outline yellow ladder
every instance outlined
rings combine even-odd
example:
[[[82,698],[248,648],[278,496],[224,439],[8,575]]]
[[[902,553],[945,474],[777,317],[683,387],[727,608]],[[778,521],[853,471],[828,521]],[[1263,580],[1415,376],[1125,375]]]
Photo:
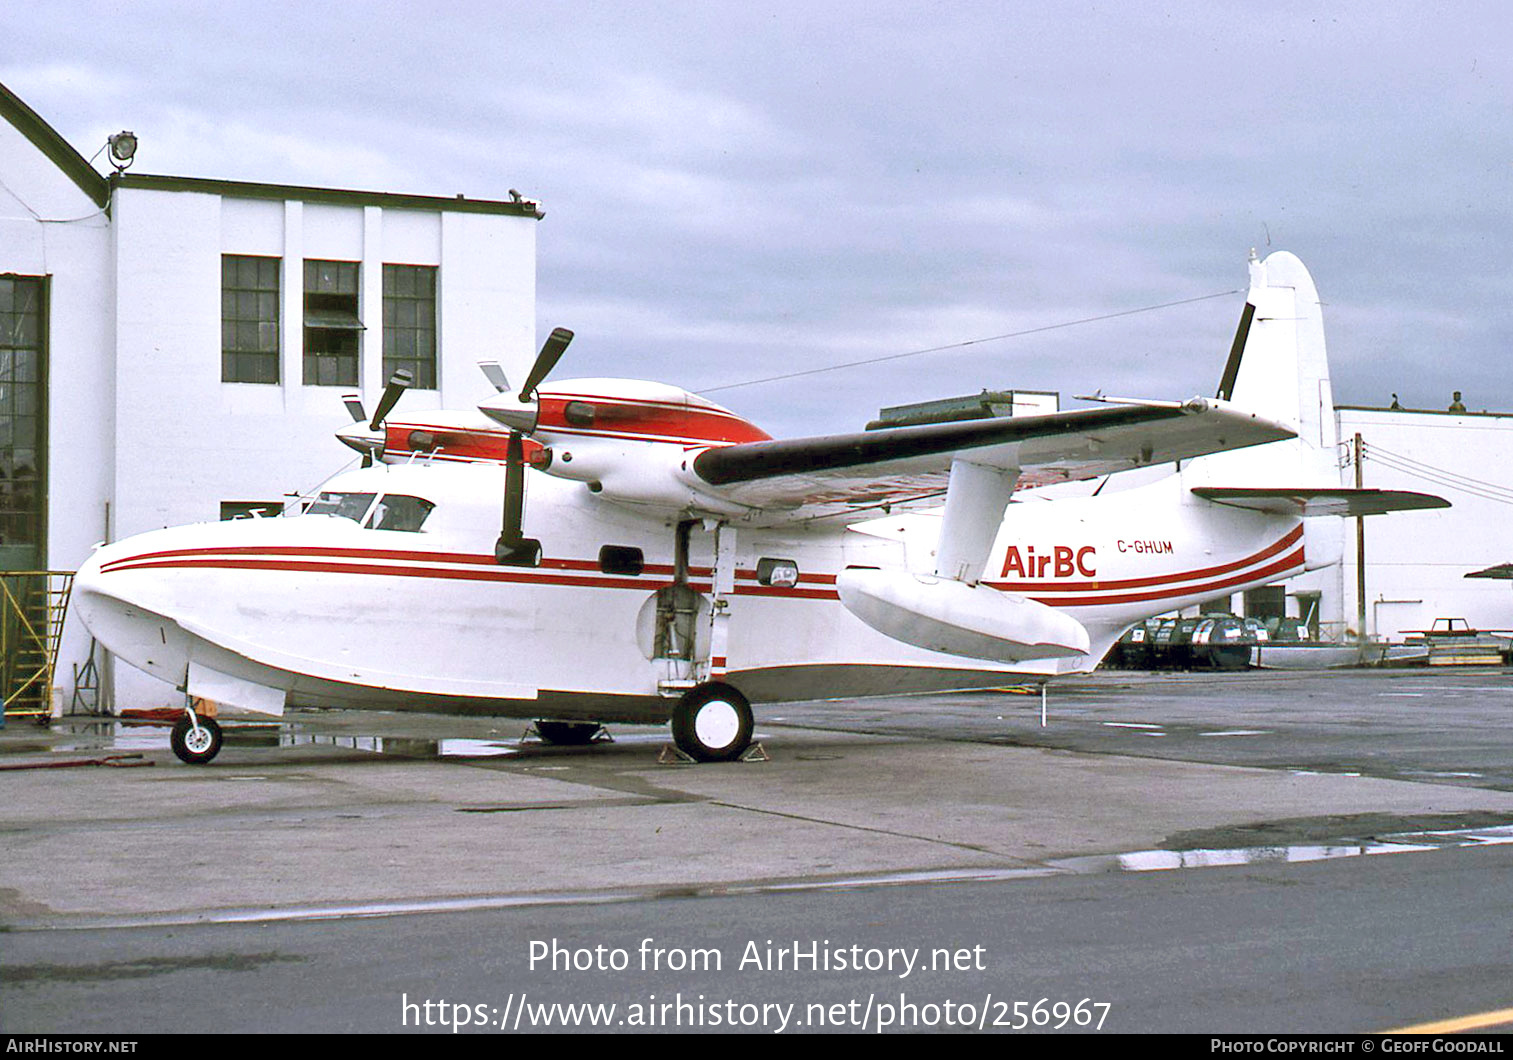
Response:
[[[5,718],[26,717],[45,719],[51,715],[55,671],[74,573],[67,571],[0,571],[0,687]]]

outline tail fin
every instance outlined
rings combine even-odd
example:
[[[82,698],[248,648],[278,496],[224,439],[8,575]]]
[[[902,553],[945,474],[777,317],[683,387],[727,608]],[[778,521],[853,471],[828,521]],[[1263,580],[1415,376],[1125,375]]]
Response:
[[[1297,430],[1297,439],[1205,457],[1189,465],[1194,483],[1228,487],[1276,486],[1289,488],[1339,486],[1338,437],[1319,300],[1312,278],[1300,260],[1290,253],[1276,252],[1261,260],[1251,251],[1247,299],[1216,396]]]
[[[1298,516],[1360,516],[1400,510],[1446,507],[1449,503],[1436,496],[1409,492],[1342,488],[1339,439],[1328,366],[1319,298],[1311,277],[1299,259],[1286,251],[1271,254],[1263,262],[1251,251],[1248,297],[1216,396],[1297,430],[1297,438],[1205,456],[1184,468],[1184,481],[1198,497],[1227,506]],[[1310,555],[1324,551],[1310,543]]]
[[[1302,262],[1291,253],[1277,252],[1260,261],[1252,250],[1249,266],[1250,282],[1246,306],[1221,386],[1220,396],[1297,428],[1301,439],[1313,447],[1332,452],[1338,441],[1320,301],[1313,280]],[[1227,382],[1229,394],[1221,393]]]

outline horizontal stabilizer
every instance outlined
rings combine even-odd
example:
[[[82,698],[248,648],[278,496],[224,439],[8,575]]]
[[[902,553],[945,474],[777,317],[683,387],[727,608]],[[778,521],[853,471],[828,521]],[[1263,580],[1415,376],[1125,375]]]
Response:
[[[1394,511],[1450,508],[1450,502],[1441,497],[1417,492],[1361,488],[1256,488],[1196,487],[1191,491],[1199,497],[1229,506],[1270,513],[1295,515],[1304,517],[1327,516],[1355,517],[1388,513]]]

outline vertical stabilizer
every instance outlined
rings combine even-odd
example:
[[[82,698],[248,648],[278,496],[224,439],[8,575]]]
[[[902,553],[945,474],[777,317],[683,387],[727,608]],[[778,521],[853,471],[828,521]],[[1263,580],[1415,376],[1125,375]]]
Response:
[[[1249,263],[1250,284],[1240,322],[1219,387],[1218,396],[1248,410],[1295,428],[1298,439],[1203,458],[1189,466],[1192,480],[1218,486],[1338,486],[1337,433],[1319,298],[1310,274],[1296,255],[1278,251],[1261,260],[1252,251]]]

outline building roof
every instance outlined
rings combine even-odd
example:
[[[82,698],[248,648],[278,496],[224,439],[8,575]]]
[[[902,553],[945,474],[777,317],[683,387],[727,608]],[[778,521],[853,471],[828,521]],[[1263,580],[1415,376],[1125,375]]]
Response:
[[[1402,407],[1395,409],[1388,407],[1356,405],[1335,405],[1336,413],[1341,411],[1384,413],[1392,415],[1422,415],[1468,417],[1503,419],[1513,418],[1513,413],[1482,410],[1471,410],[1452,412],[1447,409],[1429,409]]]
[[[539,219],[544,216],[536,202],[516,197],[506,201],[430,196],[159,175],[116,173],[108,178],[102,175],[51,126],[4,85],[0,83],[0,118],[5,118],[99,206],[106,207],[115,187],[207,193],[231,197],[288,200],[361,206],[523,216]]]
[[[229,197],[309,202],[357,206],[373,205],[391,209],[409,209],[511,215],[539,218],[544,216],[537,202],[524,199],[504,201],[395,193],[161,175],[119,173],[108,179],[111,186],[120,188],[203,193]]]
[[[110,189],[107,179],[95,170],[61,135],[4,85],[0,83],[0,116],[7,120],[47,157],[88,196],[101,208],[109,201]]]

